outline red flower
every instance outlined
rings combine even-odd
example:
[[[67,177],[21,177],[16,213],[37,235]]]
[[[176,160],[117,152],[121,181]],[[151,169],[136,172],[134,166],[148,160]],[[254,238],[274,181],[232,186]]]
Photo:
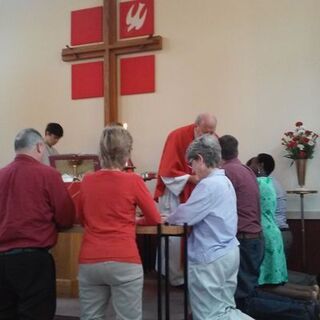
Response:
[[[313,158],[314,149],[316,144],[316,139],[318,138],[318,134],[310,130],[306,130],[303,126],[303,124],[301,121],[297,121],[295,124],[296,127],[294,131],[286,131],[283,138],[281,139],[282,143],[285,147],[286,152],[285,157],[293,159],[309,159]]]
[[[301,150],[298,154],[298,156],[300,159],[304,159],[308,157],[306,157],[306,152],[302,151]]]
[[[287,147],[289,148],[293,148],[297,146],[297,145],[296,141],[290,141],[292,142],[288,143]]]

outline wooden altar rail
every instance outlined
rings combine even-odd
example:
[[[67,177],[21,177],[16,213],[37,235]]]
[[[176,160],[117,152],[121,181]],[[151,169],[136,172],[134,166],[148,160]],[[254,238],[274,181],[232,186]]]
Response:
[[[161,224],[160,227],[160,231],[162,235],[175,236],[183,235],[184,233],[184,227],[182,226],[170,225]],[[147,235],[157,235],[158,233],[158,226],[149,226],[137,225],[136,228],[136,234]],[[75,234],[82,234],[83,232],[83,228],[79,225],[75,225],[70,229],[68,229],[60,231],[59,233],[66,234],[70,233]]]

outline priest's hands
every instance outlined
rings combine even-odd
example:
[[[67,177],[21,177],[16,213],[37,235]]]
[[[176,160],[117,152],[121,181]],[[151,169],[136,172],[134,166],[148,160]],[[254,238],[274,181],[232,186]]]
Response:
[[[200,180],[198,176],[196,175],[190,175],[188,180],[190,183],[197,184]]]
[[[157,173],[155,172],[144,172],[140,174],[144,181],[149,181],[155,179],[157,179]]]

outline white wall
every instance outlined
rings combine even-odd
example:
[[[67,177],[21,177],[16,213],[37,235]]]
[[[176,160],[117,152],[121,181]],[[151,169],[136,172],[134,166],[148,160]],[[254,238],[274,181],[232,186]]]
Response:
[[[231,134],[240,140],[240,157],[243,161],[260,152],[270,153],[275,157],[277,166],[275,173],[287,190],[297,187],[295,171],[288,159],[281,157],[284,153],[281,144],[282,132],[292,129],[297,120],[304,122],[307,128],[319,132],[320,76],[320,0],[155,0],[156,24],[156,33],[164,37],[163,51],[156,53],[156,93],[152,94],[125,96],[120,98],[120,121],[127,122],[134,139],[133,160],[139,171],[156,170],[164,141],[168,132],[176,127],[192,122],[197,114],[203,111],[213,112],[218,118],[218,135]],[[60,59],[61,49],[70,42],[70,11],[101,4],[102,0],[0,0],[0,166],[9,162],[13,156],[12,145],[13,138],[17,131],[24,127],[34,127],[42,131],[46,123],[52,121],[60,122],[65,129],[65,136],[58,145],[59,152],[96,152],[99,136],[103,126],[103,99],[70,100],[70,65]],[[320,190],[320,155],[318,146],[314,159],[308,162],[307,187]],[[320,195],[306,196],[305,206],[307,211],[320,211]],[[298,197],[289,196],[289,210],[293,211],[299,208]]]

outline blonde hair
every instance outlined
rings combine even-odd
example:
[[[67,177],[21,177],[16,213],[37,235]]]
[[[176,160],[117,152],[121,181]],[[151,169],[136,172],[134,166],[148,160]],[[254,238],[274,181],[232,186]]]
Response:
[[[123,168],[131,153],[133,140],[131,134],[125,129],[119,126],[113,126],[115,125],[105,127],[102,133],[100,141],[100,150],[101,164],[103,168],[116,168],[123,169]]]

